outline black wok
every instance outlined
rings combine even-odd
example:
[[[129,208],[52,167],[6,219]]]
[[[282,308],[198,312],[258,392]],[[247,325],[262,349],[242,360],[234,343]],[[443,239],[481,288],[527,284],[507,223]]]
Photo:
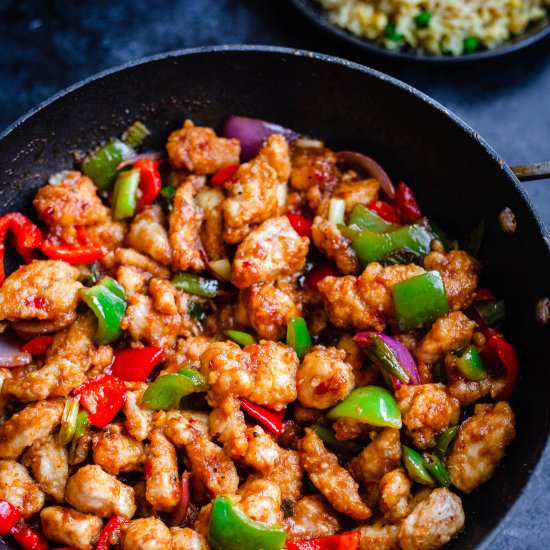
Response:
[[[495,534],[509,523],[516,510],[530,505],[535,480],[525,487],[543,457],[550,460],[550,448],[543,453],[549,432],[550,402],[548,398],[550,354],[548,339],[550,328],[537,323],[534,306],[539,298],[550,293],[550,258],[548,238],[521,185],[501,158],[471,129],[437,103],[407,85],[365,67],[323,55],[266,47],[234,47],[188,51],[164,55],[97,76],[63,92],[13,125],[0,138],[0,213],[15,210],[30,212],[31,197],[50,173],[73,166],[73,151],[83,150],[112,135],[117,135],[136,118],[143,119],[153,132],[151,146],[161,147],[168,133],[189,116],[197,123],[218,127],[229,114],[241,114],[268,119],[326,141],[331,148],[361,150],[378,160],[395,180],[403,178],[413,187],[426,214],[458,236],[485,216],[486,233],[480,255],[486,262],[485,283],[506,299],[508,310],[507,334],[518,350],[522,367],[519,384],[512,403],[517,415],[517,437],[496,475],[475,493],[464,498],[467,520],[465,533],[450,548],[491,548]],[[514,236],[503,235],[498,225],[498,212],[509,206],[517,216],[518,226]]]

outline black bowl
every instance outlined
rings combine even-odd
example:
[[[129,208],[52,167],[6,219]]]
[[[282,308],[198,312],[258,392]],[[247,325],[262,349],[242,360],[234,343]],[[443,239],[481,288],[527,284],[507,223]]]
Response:
[[[297,10],[311,22],[323,31],[330,34],[340,40],[368,52],[388,57],[410,61],[444,64],[471,62],[498,57],[520,50],[541,40],[550,35],[550,23],[546,19],[529,25],[525,32],[505,42],[500,46],[494,49],[485,49],[474,53],[457,56],[435,55],[416,53],[411,49],[395,50],[390,50],[372,40],[359,37],[329,21],[324,9],[314,0],[290,0]]]
[[[185,117],[219,129],[227,115],[242,114],[271,120],[326,141],[331,148],[360,150],[377,159],[395,180],[404,178],[413,188],[425,213],[458,236],[485,216],[487,229],[480,256],[486,261],[485,284],[506,300],[509,309],[505,332],[517,349],[522,366],[520,380],[511,404],[517,415],[517,436],[493,479],[463,500],[467,515],[466,530],[450,547],[491,549],[498,531],[511,526],[517,513],[530,507],[536,493],[541,459],[550,428],[550,368],[549,327],[540,326],[535,317],[535,304],[541,296],[549,294],[550,260],[548,237],[525,192],[506,164],[472,129],[438,103],[406,84],[366,67],[329,56],[287,49],[251,46],[202,49],[164,54],[103,73],[64,91],[19,120],[0,136],[0,213],[15,210],[31,213],[31,200],[37,188],[43,185],[49,174],[74,166],[72,151],[85,150],[109,136],[116,136],[138,117],[153,131],[148,147],[162,147],[169,132],[180,126]],[[504,235],[499,228],[498,213],[507,206],[515,212],[519,226],[513,236]],[[543,456],[550,458],[550,447]]]

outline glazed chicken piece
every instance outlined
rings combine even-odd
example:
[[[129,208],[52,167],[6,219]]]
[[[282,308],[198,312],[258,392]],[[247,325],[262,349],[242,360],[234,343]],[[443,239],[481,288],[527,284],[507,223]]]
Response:
[[[267,139],[260,149],[258,156],[260,159],[268,163],[276,172],[278,181],[281,184],[286,184],[290,176],[291,170],[291,165],[288,142],[282,134],[273,134],[267,138]]]
[[[360,539],[359,550],[369,550],[373,549],[380,550],[399,550],[399,526],[391,524],[384,520],[379,520],[372,524],[372,525],[360,527],[359,530],[361,537]]]
[[[117,221],[113,220],[110,213],[109,213],[105,222],[89,226],[86,227],[86,233],[88,238],[93,242],[101,245],[111,252],[123,246],[128,230],[128,223],[124,220]]]
[[[31,404],[12,416],[9,420],[0,426],[0,458],[16,458],[28,447],[35,443],[46,439],[57,426],[59,424],[64,406],[64,400],[60,399],[52,399]]]
[[[380,187],[379,183],[374,177],[357,181],[341,181],[334,189],[332,196],[335,198],[339,198],[344,200],[346,205],[346,213],[350,213],[356,205],[366,205],[373,200],[377,200]]]
[[[148,385],[144,383],[135,383],[130,387],[126,393],[124,405],[122,410],[126,418],[124,426],[130,435],[137,441],[142,441],[147,439],[152,428],[153,418],[153,411],[145,407],[141,406],[141,399]]]
[[[69,546],[77,550],[93,550],[103,527],[103,523],[101,519],[94,515],[84,514],[72,509],[58,506],[50,506],[42,509],[40,516],[43,535],[52,541]]]
[[[437,319],[428,332],[420,341],[414,351],[414,355],[417,361],[430,365],[444,358],[445,354],[463,347],[467,345],[471,340],[476,324],[460,311],[455,311]]]
[[[212,174],[227,166],[239,163],[240,149],[240,142],[236,139],[229,139],[217,136],[211,128],[195,126],[191,120],[186,120],[182,128],[171,133],[167,142],[166,147],[170,163],[173,168],[182,169],[199,174]]]
[[[358,520],[364,520],[370,517],[372,513],[368,506],[361,500],[358,491],[358,486],[348,471],[339,465],[337,457],[333,454],[327,451],[323,443],[312,430],[306,429],[306,436],[298,442],[301,464],[313,484],[325,497],[335,510]]]
[[[19,510],[23,518],[28,518],[39,512],[44,505],[45,501],[45,495],[42,491],[39,486],[32,478],[25,467],[14,460],[0,460],[0,499],[7,501]]]
[[[465,518],[460,497],[445,488],[433,489],[427,498],[418,503],[411,513],[401,524],[399,532],[399,545],[404,550],[436,550],[448,542],[461,531],[464,525]]]
[[[306,496],[294,504],[292,511],[292,515],[283,521],[284,526],[290,540],[298,539],[315,538],[334,535],[340,529],[340,524],[337,515],[324,498],[320,495]]]
[[[281,525],[283,520],[283,515],[281,511],[282,500],[280,487],[269,480],[254,478],[246,481],[239,489],[238,494],[241,498],[238,507],[251,519],[273,525]]]
[[[176,372],[182,368],[192,365],[199,366],[201,356],[211,343],[211,339],[203,334],[182,338],[177,340],[175,348],[166,352],[163,363],[164,369],[162,373]]]
[[[170,531],[163,521],[155,517],[149,517],[147,518],[142,518],[131,521],[122,531],[122,541],[121,548],[124,550],[172,550],[172,537]]]
[[[63,226],[85,226],[102,223],[107,221],[108,209],[97,195],[97,189],[91,179],[77,171],[63,171],[56,175],[55,182],[40,188],[37,192],[33,201],[33,205],[40,219],[50,226],[58,225]]]
[[[204,412],[185,410],[168,410],[164,422],[164,431],[166,435],[176,446],[181,447],[191,443],[198,433],[202,434],[207,436],[209,432],[208,415]]]
[[[265,477],[279,486],[281,490],[281,497],[283,502],[292,503],[296,502],[302,497],[303,487],[302,483],[303,471],[300,462],[300,456],[298,452],[290,449],[279,449],[279,457],[273,468]]]
[[[345,360],[346,355],[344,351],[334,347],[314,346],[304,358],[297,377],[298,399],[303,406],[318,409],[327,409],[344,399],[353,389],[355,385],[355,380],[352,367]]]
[[[71,506],[84,513],[90,513],[103,518],[109,518],[114,515],[119,515],[126,519],[130,519],[134,515],[136,508],[134,501],[134,488],[124,484],[102,470],[100,466],[94,465],[87,465],[82,467],[68,479],[65,491],[65,499]]]
[[[166,220],[161,207],[155,203],[146,207],[133,218],[126,240],[127,245],[132,248],[151,257],[156,261],[163,265],[170,265],[172,256],[166,226]]]
[[[101,432],[95,443],[93,450],[93,461],[108,473],[115,476],[122,472],[127,472],[140,470],[143,464],[145,457],[143,444],[123,432],[122,425],[112,423],[105,430]]]
[[[345,275],[355,274],[360,273],[361,269],[357,256],[351,245],[351,241],[342,235],[336,224],[317,215],[314,219],[313,224],[311,229],[313,242],[318,249],[325,254],[326,257],[335,263],[339,271]]]
[[[244,414],[240,408],[240,401],[233,397],[227,397],[220,402],[210,413],[209,420],[210,435],[221,443],[227,455],[234,459],[238,459],[243,457],[247,451],[249,439]]]
[[[246,288],[256,283],[273,281],[300,271],[304,265],[309,246],[309,239],[305,237],[300,237],[292,227],[286,215],[276,218],[270,218],[255,229],[242,241],[238,248],[233,261],[232,283],[239,288]]]
[[[201,244],[199,235],[203,217],[202,209],[194,201],[194,197],[199,189],[204,185],[205,181],[203,177],[191,175],[186,178],[177,189],[173,202],[173,207],[169,219],[169,242],[172,252],[172,271],[184,271],[191,270],[200,271],[204,269],[205,263],[200,251]]]
[[[380,497],[379,508],[383,513],[385,518],[390,521],[395,522],[407,516],[409,512],[409,504],[411,496],[411,492],[412,482],[405,472],[403,468],[398,468],[385,474],[380,481]]]
[[[383,268],[379,263],[371,262],[359,277],[349,275],[342,277],[327,276],[320,281],[317,286],[322,296],[329,319],[335,326],[343,328],[384,330],[388,317],[394,316],[394,309],[392,295],[392,289],[398,283],[419,275],[425,272],[422,268],[413,264],[405,265],[394,265]]]
[[[455,311],[465,309],[472,303],[474,299],[479,277],[480,266],[479,262],[470,256],[465,251],[459,250],[453,250],[445,254],[438,252],[431,252],[424,260],[424,267],[428,270],[438,270],[442,276],[448,300],[450,310]]]
[[[69,476],[68,452],[65,446],[60,444],[55,437],[50,435],[47,439],[35,442],[24,454],[21,461],[31,471],[33,476],[39,484],[42,491],[54,498],[57,502],[62,503],[64,500],[64,494],[65,486]]]
[[[53,321],[55,326],[54,330],[58,330],[69,324],[75,318],[79,295],[82,284],[77,281],[79,274],[77,269],[63,261],[51,260],[39,260],[21,266],[6,279],[0,289],[0,320],[16,321],[21,320],[28,320]]]
[[[273,469],[279,460],[281,449],[271,436],[264,431],[260,426],[257,425],[246,429],[247,446],[246,451],[242,457],[242,463],[265,475],[268,475]]]
[[[154,259],[131,248],[118,248],[103,257],[101,261],[106,269],[116,269],[117,266],[124,266],[136,268],[138,272],[142,273],[147,282],[152,276],[161,278],[168,279],[170,275],[169,269],[156,261]]]
[[[225,199],[222,189],[205,187],[196,195],[196,202],[203,212],[203,221],[200,232],[200,239],[209,260],[216,260],[226,258],[226,249],[223,238],[224,225],[223,210],[223,203]]]
[[[170,530],[172,538],[172,550],[209,550],[209,546],[205,537],[192,529],[188,528],[172,527]]]
[[[452,484],[465,493],[469,493],[490,479],[498,466],[505,453],[505,449],[515,437],[515,418],[512,410],[508,403],[500,402],[494,405],[486,404],[477,404],[473,415],[462,423],[447,460],[448,469]]]
[[[444,430],[458,422],[460,413],[460,403],[456,399],[449,396],[446,392],[444,384],[422,384],[413,386],[403,385],[396,391],[395,396],[402,414],[402,418],[407,436],[411,438],[415,446],[420,449],[427,449],[434,446],[437,438]]]
[[[399,467],[401,463],[401,452],[400,431],[393,428],[385,428],[375,436],[375,438],[365,447],[361,453],[351,460],[349,465],[349,469],[355,479],[363,483],[373,482],[377,482],[387,473],[394,469]]]

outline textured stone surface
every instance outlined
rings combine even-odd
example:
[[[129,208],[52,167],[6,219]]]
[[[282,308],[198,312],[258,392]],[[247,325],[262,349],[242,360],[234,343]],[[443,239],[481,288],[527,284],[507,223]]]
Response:
[[[406,81],[433,96],[467,121],[512,165],[550,159],[550,40],[504,59],[454,67],[437,67],[391,61],[374,57],[341,45],[312,28],[294,12],[285,0],[118,0],[96,0],[92,2],[76,2],[68,0],[0,0],[0,130],[27,110],[66,86],[106,68],[118,65],[130,60],[164,51],[202,45],[247,43],[283,45],[320,51],[345,57],[374,67]],[[505,549],[548,547],[550,535],[550,460],[531,477],[530,485],[533,489],[529,502],[520,501],[490,547]],[[550,181],[529,183],[526,187],[537,208],[550,228]]]

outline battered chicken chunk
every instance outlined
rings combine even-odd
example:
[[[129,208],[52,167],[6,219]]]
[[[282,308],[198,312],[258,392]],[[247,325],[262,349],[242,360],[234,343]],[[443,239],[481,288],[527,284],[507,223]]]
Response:
[[[388,318],[395,315],[392,296],[392,289],[398,283],[421,274],[425,271],[422,268],[413,264],[405,265],[394,265],[383,268],[380,264],[374,262],[369,264],[359,277],[349,275],[342,277],[327,276],[317,283],[318,289],[323,298],[326,310],[330,320],[337,327],[344,328],[384,330]]]
[[[418,361],[427,364],[432,364],[444,358],[446,353],[459,349],[467,345],[471,340],[476,324],[460,311],[455,311],[437,319],[428,332],[422,339],[414,351],[414,355]]]
[[[281,490],[281,497],[283,502],[292,503],[298,501],[302,495],[302,482],[303,472],[300,463],[300,457],[298,451],[284,449],[280,449],[278,459],[271,471],[264,477],[277,484]]]
[[[143,441],[148,437],[152,427],[152,423],[153,411],[140,405],[143,394],[147,387],[145,383],[134,386],[131,390],[127,391],[125,398],[125,402],[123,406],[123,411],[126,417],[124,425],[129,434],[138,441]]]
[[[361,268],[357,256],[351,245],[350,240],[343,236],[336,224],[317,215],[315,218],[311,229],[312,233],[312,239],[316,247],[335,263],[341,273],[345,275],[360,273]]]
[[[346,212],[349,213],[357,204],[366,205],[371,201],[377,199],[380,188],[379,182],[374,177],[357,181],[342,181],[334,188],[333,195],[334,198],[340,198],[344,200],[346,204]]]
[[[224,221],[223,214],[223,204],[225,197],[222,189],[205,187],[196,195],[196,201],[203,212],[203,221],[200,232],[200,239],[209,260],[218,260],[226,257],[226,249],[223,238]]]
[[[183,128],[170,133],[166,146],[171,166],[177,169],[182,169],[199,174],[212,174],[227,166],[239,163],[240,149],[240,142],[236,139],[229,139],[217,136],[211,128],[196,126],[189,120],[185,120]]]
[[[268,480],[264,479],[253,478],[246,481],[239,489],[238,493],[241,499],[237,506],[249,517],[254,520],[274,525],[280,525],[283,519],[283,515],[281,511],[281,491],[278,485]]]
[[[45,495],[34,480],[31,477],[24,466],[14,460],[0,460],[0,499],[7,501],[19,510],[23,518],[27,518],[39,512],[44,505],[45,501]]]
[[[145,207],[143,211],[137,214],[133,219],[126,240],[128,246],[138,251],[148,255],[158,262],[164,265],[170,265],[172,255],[167,232],[165,227],[166,221],[162,209],[159,205],[153,204]]]
[[[449,308],[453,311],[464,309],[468,307],[473,302],[478,282],[478,275],[480,268],[479,262],[470,256],[465,251],[459,250],[453,250],[445,254],[438,252],[432,252],[424,259],[424,267],[428,270],[439,270],[442,276],[449,304]]]
[[[10,275],[0,288],[0,320],[7,320],[11,321],[23,319],[53,320],[62,319],[64,327],[73,320],[79,299],[79,291],[82,286],[77,280],[79,275],[78,269],[62,261],[51,260],[38,260],[29,264],[23,265]]]
[[[164,428],[166,436],[178,447],[191,443],[198,433],[208,435],[209,428],[208,425],[208,415],[204,412],[184,410],[169,410],[166,415]]]
[[[0,458],[16,458],[22,453],[24,449],[35,443],[46,439],[55,428],[59,424],[64,406],[64,401],[60,399],[42,401],[29,405],[14,415],[6,422],[0,426]]]
[[[335,455],[327,451],[319,437],[311,429],[306,429],[306,436],[298,442],[300,454],[301,465],[314,485],[336,510],[357,520],[363,520],[369,518],[372,514],[371,510],[361,499],[358,492],[358,486],[348,471],[339,465]]]
[[[340,524],[337,515],[322,496],[318,495],[311,495],[303,498],[294,504],[291,516],[285,519],[283,523],[288,535],[289,540],[300,539],[315,538],[334,535],[340,529]]]
[[[75,510],[58,506],[50,506],[42,509],[40,516],[43,534],[49,539],[57,543],[66,545],[78,550],[91,550],[94,548],[103,526],[102,520],[96,516],[81,513]]]
[[[246,465],[266,475],[270,473],[279,460],[281,449],[269,434],[266,433],[261,427],[257,425],[246,429],[247,445],[246,451],[241,461]]]
[[[85,226],[102,223],[107,219],[108,210],[97,195],[97,189],[91,179],[77,171],[65,171],[58,174],[55,182],[38,189],[33,201],[33,205],[41,219],[49,226],[57,225],[64,226]]]
[[[173,527],[170,530],[172,537],[172,550],[209,550],[209,546],[205,537],[192,529],[188,528]]]
[[[199,366],[201,356],[211,343],[211,338],[201,334],[177,340],[175,348],[166,354],[164,362],[164,372],[176,372],[182,368],[190,365]]]
[[[436,550],[448,542],[461,531],[464,525],[465,518],[460,497],[445,488],[439,488],[432,491],[428,497],[420,502],[400,526],[399,535],[399,545],[404,550]]]
[[[300,271],[304,265],[309,246],[309,239],[305,237],[300,237],[293,228],[285,215],[277,218],[270,218],[249,234],[242,242],[238,248],[233,261],[232,283],[239,288],[246,288],[256,283],[273,281]]]
[[[276,172],[279,183],[286,184],[290,176],[291,170],[291,165],[288,142],[282,134],[273,134],[267,138],[267,139],[261,148],[258,156],[269,164]]]
[[[412,482],[403,469],[404,468],[398,468],[385,474],[380,481],[380,501],[379,506],[385,518],[393,522],[397,521],[408,515],[411,492]]]
[[[112,475],[117,475],[122,472],[127,472],[140,470],[145,458],[144,451],[142,443],[127,435],[123,431],[121,426],[117,424],[111,424],[98,437],[93,450],[93,457],[94,461],[97,465],[101,466],[103,470]]]
[[[413,386],[403,385],[396,391],[395,395],[402,414],[402,418],[406,433],[413,441],[415,446],[420,449],[426,449],[434,446],[438,435],[450,426],[457,424],[460,413],[460,405],[457,399],[451,397],[446,393],[444,384],[423,384]]]
[[[514,414],[509,404],[505,402],[500,402],[494,405],[484,404],[476,405],[473,415],[462,423],[448,458],[447,464],[452,484],[465,493],[469,493],[490,479],[504,455],[507,447],[515,437],[515,419]]]
[[[304,358],[297,377],[298,399],[303,406],[318,409],[327,409],[345,398],[351,392],[355,385],[355,380],[352,367],[345,360],[346,355],[345,351],[332,347],[314,346]]]
[[[130,519],[134,515],[136,508],[134,501],[134,491],[132,487],[124,484],[102,470],[100,466],[94,465],[86,465],[81,468],[73,475],[68,480],[65,491],[65,498],[69,504],[84,513],[91,513],[103,518],[109,518],[114,515],[119,515],[126,519]]]
[[[380,480],[384,474],[400,466],[401,460],[401,452],[400,431],[393,428],[385,428],[366,446],[360,454],[353,458],[349,465],[349,468],[354,477],[362,483],[366,483]]]
[[[21,461],[26,467],[30,469],[34,477],[38,482],[42,490],[60,503],[64,501],[64,494],[65,486],[69,476],[68,452],[65,446],[60,444],[54,436],[49,436],[46,440],[35,442],[24,454]]]
[[[399,525],[394,525],[383,520],[379,520],[372,524],[372,525],[360,527],[359,530],[361,536],[360,541],[359,550],[370,550],[374,549],[379,550],[399,550],[400,546],[398,541],[399,529]]]
[[[142,518],[131,521],[129,525],[123,529],[122,543],[121,548],[124,550],[172,550],[172,537],[170,531],[163,521],[155,517],[149,517],[147,518]]]
[[[224,450],[231,458],[236,459],[242,458],[247,451],[249,439],[244,414],[240,408],[240,401],[233,397],[226,397],[211,411],[209,419],[210,435],[224,445]]]

